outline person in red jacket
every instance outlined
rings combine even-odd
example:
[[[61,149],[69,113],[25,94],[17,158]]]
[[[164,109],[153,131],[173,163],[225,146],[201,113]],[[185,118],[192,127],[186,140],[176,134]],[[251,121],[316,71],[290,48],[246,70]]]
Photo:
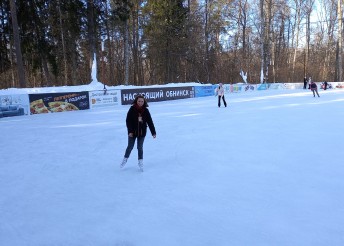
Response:
[[[143,169],[143,145],[147,130],[147,124],[154,139],[156,136],[156,132],[154,124],[150,113],[148,109],[148,104],[145,98],[141,94],[135,98],[135,99],[127,114],[126,121],[127,130],[128,134],[128,144],[120,167],[123,168],[127,162],[134,145],[137,138],[138,160],[138,164],[141,172]]]
[[[313,93],[314,98],[315,96],[315,92],[319,98],[320,97],[318,91],[316,83],[312,81],[310,85],[310,88]]]

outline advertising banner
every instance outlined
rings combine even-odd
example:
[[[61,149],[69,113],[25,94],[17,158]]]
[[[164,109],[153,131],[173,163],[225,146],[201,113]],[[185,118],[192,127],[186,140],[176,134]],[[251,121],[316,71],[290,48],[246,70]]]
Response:
[[[257,90],[267,90],[268,88],[268,84],[258,84],[257,86]]]
[[[243,92],[246,92],[255,91],[256,85],[248,84],[244,84],[243,86],[242,84]]]
[[[30,113],[33,114],[50,113],[72,111],[90,109],[89,100],[89,92],[83,91],[85,92],[73,92],[55,93],[33,94],[29,94],[30,108]]]
[[[272,90],[285,89],[285,85],[282,83],[272,83],[270,84],[269,85],[269,90]]]
[[[231,85],[229,84],[223,84],[224,92],[225,94],[229,94],[231,91]]]
[[[17,116],[25,115],[29,115],[29,98],[27,94],[18,94],[16,95],[0,95],[0,118],[4,117]]]
[[[215,87],[213,86],[196,86],[194,87],[195,89],[195,97],[201,97],[210,96],[214,96],[215,94]]]
[[[303,83],[284,83],[285,90],[286,89],[303,89]]]
[[[96,108],[100,107],[109,106],[119,105],[120,103],[120,90],[100,90],[96,91],[90,91],[89,93],[90,103],[90,107],[92,108]]]
[[[232,93],[236,93],[241,92],[243,85],[237,84],[235,84],[231,86],[230,90]]]
[[[344,83],[339,82],[337,83],[333,83],[335,84],[335,88],[339,89],[343,89],[344,87]]]
[[[179,99],[194,98],[195,96],[194,86],[188,86],[186,87],[162,87],[152,88],[148,87],[148,88],[127,89],[121,90],[121,101],[122,105],[127,105],[132,103],[137,95],[142,95],[146,98],[148,102],[154,102]]]

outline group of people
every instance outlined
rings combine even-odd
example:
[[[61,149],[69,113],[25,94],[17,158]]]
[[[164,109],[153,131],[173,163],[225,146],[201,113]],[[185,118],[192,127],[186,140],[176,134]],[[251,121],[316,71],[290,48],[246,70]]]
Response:
[[[138,158],[138,162],[139,170],[143,173],[143,145],[147,132],[147,125],[154,139],[156,136],[156,130],[149,110],[148,109],[148,104],[146,100],[143,95],[138,95],[134,100],[132,104],[127,113],[126,122],[127,131],[128,137],[128,143],[124,155],[124,157],[120,165],[120,168],[123,168],[126,164],[136,142],[137,142]],[[223,84],[221,82],[216,89],[216,94],[218,97],[218,107],[221,107],[221,99],[225,107],[228,107],[225,99],[224,92]]]
[[[138,162],[139,170],[143,173],[143,146],[144,140],[146,136],[147,130],[147,125],[149,129],[153,138],[156,138],[156,132],[154,124],[149,110],[148,109],[148,104],[144,96],[140,95],[136,97],[127,113],[126,122],[128,137],[128,142],[127,147],[124,154],[124,157],[120,165],[120,168],[123,168],[126,164],[136,141],[137,142],[138,158]],[[224,88],[222,83],[220,83],[216,89],[214,94],[218,96],[218,107],[221,107],[221,99],[225,107],[227,107],[227,103],[224,94]],[[308,80],[306,76],[304,79],[304,89],[307,89],[307,84],[309,85],[308,89],[309,89],[313,92],[313,96],[318,95],[316,96],[320,97],[316,84],[310,76]],[[328,89],[326,80],[324,83],[324,90]]]
[[[308,85],[308,89],[309,89],[313,92],[313,96],[318,95],[316,96],[320,97],[316,83],[314,81],[313,82],[311,77],[310,76],[308,80],[307,77],[304,77],[304,85],[303,89],[307,89],[307,83]],[[324,83],[324,90],[328,89],[327,88],[327,86],[328,84],[326,80]]]

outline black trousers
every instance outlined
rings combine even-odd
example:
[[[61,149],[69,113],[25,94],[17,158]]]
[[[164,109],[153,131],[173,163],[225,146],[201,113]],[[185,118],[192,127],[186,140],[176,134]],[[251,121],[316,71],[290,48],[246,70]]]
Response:
[[[318,93],[318,90],[316,89],[312,89],[313,95],[315,98],[315,92],[319,98],[320,97]]]
[[[221,105],[221,97],[223,101],[225,107],[227,107],[227,103],[226,103],[224,95],[222,96],[218,96],[218,107],[222,106]]]

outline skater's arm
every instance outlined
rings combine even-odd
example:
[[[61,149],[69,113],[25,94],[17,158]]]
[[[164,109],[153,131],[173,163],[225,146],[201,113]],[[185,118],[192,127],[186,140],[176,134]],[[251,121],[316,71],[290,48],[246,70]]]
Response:
[[[134,129],[134,121],[133,119],[134,109],[135,108],[131,107],[128,112],[127,115],[126,120],[126,124],[129,137],[133,137]]]
[[[147,112],[147,123],[151,132],[151,133],[154,139],[155,137],[156,139],[156,132],[154,124],[150,113],[148,109]]]

